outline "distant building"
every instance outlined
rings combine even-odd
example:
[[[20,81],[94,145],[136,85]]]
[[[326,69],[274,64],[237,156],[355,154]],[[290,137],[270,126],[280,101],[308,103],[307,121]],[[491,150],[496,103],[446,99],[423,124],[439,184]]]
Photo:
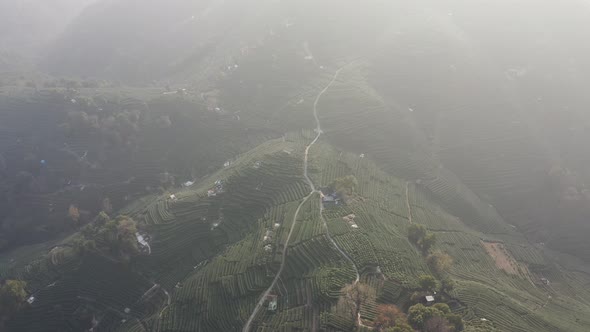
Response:
[[[426,302],[427,305],[432,304],[436,301],[435,300],[434,296],[428,295],[429,296],[425,296],[425,298],[424,298]]]
[[[540,279],[543,284],[546,285],[550,285],[550,281],[546,278],[545,279],[544,277]]]
[[[145,239],[143,235],[142,235],[138,232],[136,232],[135,235],[137,240],[141,245],[146,247],[150,245],[149,244]]]
[[[332,196],[325,196],[322,198],[323,202],[335,202],[335,198]]]
[[[26,303],[33,304],[36,299],[34,296],[30,296],[26,301],[28,302]]]
[[[340,198],[334,193],[327,195],[322,194],[322,201],[325,206],[330,205],[339,205],[340,201]]]
[[[267,296],[268,304],[267,310],[270,311],[276,311],[278,306],[277,296],[275,295],[269,295]]]

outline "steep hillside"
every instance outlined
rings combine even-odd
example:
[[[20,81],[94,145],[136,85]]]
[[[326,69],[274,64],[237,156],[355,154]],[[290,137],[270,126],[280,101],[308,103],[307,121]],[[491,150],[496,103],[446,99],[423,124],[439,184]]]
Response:
[[[206,111],[206,106],[192,94],[162,94],[163,89],[142,90],[102,89],[50,89],[40,90],[7,88],[0,97],[0,187],[1,195],[0,222],[4,231],[0,235],[0,250],[5,250],[22,244],[43,242],[57,235],[73,231],[86,223],[102,210],[113,211],[144,195],[156,194],[170,186],[194,180],[214,171],[227,160],[269,138],[281,136],[277,132],[257,126],[249,129],[237,121],[233,115]],[[72,208],[79,212],[72,216]]]
[[[578,88],[586,85],[589,49],[584,43],[590,11],[582,2],[573,1],[554,6],[547,1],[535,2],[521,1],[517,7],[501,1],[490,4],[451,2],[440,3],[428,9],[407,11],[406,19],[393,23],[398,32],[374,63],[370,82],[388,103],[402,106],[414,121],[417,129],[429,143],[432,155],[446,168],[456,174],[465,185],[496,207],[505,218],[519,227],[539,243],[544,243],[587,259],[590,249],[585,243],[583,234],[587,234],[587,170],[583,165],[588,159],[587,150],[581,147],[589,118],[587,112],[588,96]]]
[[[383,311],[389,309],[417,329],[428,332],[426,319],[417,318],[420,303],[437,302],[437,322],[468,331],[588,331],[590,324],[589,210],[588,97],[584,90],[590,68],[588,40],[590,6],[575,0],[557,6],[548,0],[489,1],[371,1],[180,0],[162,1],[98,0],[70,23],[38,66],[56,76],[14,73],[1,77],[0,108],[0,290],[11,279],[26,281],[26,298],[15,315],[0,316],[9,331],[363,331],[384,328]],[[10,64],[16,57],[0,54],[0,60]]]
[[[25,260],[25,250],[4,256],[3,276],[17,276],[28,281],[36,301],[7,324],[14,331],[49,331],[51,326],[75,330],[74,323],[89,315],[95,318],[98,330],[131,330],[140,326],[148,330],[172,331],[191,330],[240,330],[275,275],[280,272],[279,281],[270,290],[278,305],[274,312],[263,307],[253,319],[252,329],[310,329],[314,327],[329,331],[352,330],[356,322],[339,302],[346,284],[355,283],[355,271],[360,273],[359,283],[369,286],[374,295],[363,305],[360,312],[363,325],[370,326],[376,322],[378,304],[395,304],[403,308],[411,304],[421,275],[435,273],[406,235],[411,224],[425,225],[438,239],[433,249],[448,253],[454,261],[446,276],[455,282],[454,288],[438,295],[450,302],[453,311],[462,315],[468,329],[479,327],[504,331],[585,331],[590,322],[585,318],[590,310],[582,285],[588,282],[588,275],[580,271],[571,258],[561,257],[559,263],[551,251],[528,242],[510,226],[493,234],[477,231],[466,221],[453,214],[421,185],[412,184],[386,174],[368,159],[338,150],[325,143],[314,144],[309,155],[309,173],[314,184],[323,190],[340,177],[352,174],[359,182],[353,193],[342,205],[325,206],[322,211],[319,193],[308,196],[309,189],[302,176],[304,147],[313,139],[314,133],[303,133],[268,142],[234,160],[230,165],[188,189],[174,189],[150,201],[139,201],[120,211],[139,221],[141,232],[149,237],[149,248],[126,264],[107,262],[102,258],[86,254],[78,258],[59,255],[57,248],[67,248],[70,239],[56,247],[52,244],[41,258],[27,267],[9,262],[9,256]],[[88,268],[105,272],[88,274]],[[550,279],[551,285],[544,285],[542,278]],[[52,322],[48,325],[36,325],[42,321]],[[37,253],[44,248],[30,248]]]
[[[388,2],[372,0],[362,6],[336,1],[255,1],[195,1],[153,2],[138,7],[135,1],[104,1],[87,9],[54,46],[53,55],[47,59],[46,68],[58,74],[94,76],[142,84],[156,80],[165,83],[188,82],[204,96],[212,109],[220,105],[251,120],[265,112],[268,126],[297,131],[303,124],[292,110],[307,105],[315,78],[355,59],[354,69],[342,90],[326,97],[338,110],[331,138],[336,145],[372,156],[394,174],[410,179],[459,178],[462,186],[498,209],[499,213],[534,240],[587,259],[590,248],[582,235],[587,233],[588,174],[585,166],[589,158],[583,145],[587,138],[587,94],[583,91],[590,52],[585,43],[590,13],[587,5],[571,0],[556,8],[553,2],[521,0],[518,5],[508,1],[489,3],[452,1]]]
[[[313,1],[296,1],[280,2],[269,0],[259,0],[254,2],[210,0],[189,1],[184,0],[141,2],[141,7],[136,0],[103,1],[89,8],[68,29],[54,46],[54,52],[44,63],[44,68],[60,75],[91,76],[105,77],[126,82],[143,83],[153,80],[180,79],[195,81],[217,78],[219,71],[227,70],[228,65],[232,66],[244,56],[256,51],[270,40],[282,38],[281,46],[272,51],[280,53],[297,48],[299,59],[315,56],[325,62],[336,58],[347,57],[371,45],[365,36],[377,33],[383,28],[387,18],[379,12],[383,5],[358,7],[342,6],[340,2],[332,0],[318,3]],[[364,27],[351,24],[358,16],[375,18],[370,25]],[[327,22],[324,15],[335,8],[339,15],[333,15]],[[314,54],[310,54],[310,48],[304,45],[312,45]]]

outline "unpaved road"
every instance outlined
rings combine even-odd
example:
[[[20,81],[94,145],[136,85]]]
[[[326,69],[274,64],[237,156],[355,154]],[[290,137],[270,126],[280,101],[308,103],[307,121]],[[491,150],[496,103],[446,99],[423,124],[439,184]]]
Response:
[[[408,214],[408,219],[411,224],[412,222],[412,217],[411,208],[409,200],[409,182],[406,182],[405,193],[406,199],[406,203]]]
[[[249,332],[253,321],[265,302],[265,300],[275,286],[281,275],[284,268],[286,259],[288,246],[297,221],[298,214],[301,208],[314,194],[319,193],[308,174],[308,168],[309,150],[319,139],[322,133],[321,124],[318,115],[317,105],[322,97],[330,88],[335,82],[338,76],[345,66],[337,70],[332,79],[317,96],[313,105],[313,113],[316,123],[316,135],[310,144],[306,146],[304,156],[303,175],[311,190],[309,194],[305,197],[298,206],[294,214],[290,230],[284,246],[282,254],[280,267],[271,284],[262,295],[249,318],[243,328],[242,332]],[[355,284],[359,281],[360,277],[356,266],[352,260],[336,243],[332,238],[329,232],[326,221],[322,216],[323,206],[320,201],[320,217],[326,231],[326,235],[335,248],[352,264],[356,272]]]

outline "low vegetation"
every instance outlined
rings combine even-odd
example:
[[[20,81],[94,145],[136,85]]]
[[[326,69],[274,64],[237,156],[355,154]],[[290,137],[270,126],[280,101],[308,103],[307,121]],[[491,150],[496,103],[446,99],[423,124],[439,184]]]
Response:
[[[171,0],[165,4],[120,0],[91,6],[55,43],[39,66],[73,78],[61,78],[39,73],[4,72],[0,80],[0,275],[0,317],[8,331],[240,331],[258,302],[265,304],[253,319],[251,331],[385,331],[404,332],[491,331],[586,332],[590,323],[590,278],[586,272],[590,247],[587,240],[590,199],[588,160],[587,102],[582,89],[555,89],[555,85],[584,78],[563,67],[552,48],[581,50],[572,32],[585,31],[580,10],[560,3],[560,13],[576,12],[576,16],[540,44],[536,31],[547,30],[546,21],[555,15],[542,6],[538,20],[526,8],[478,14],[475,6],[446,4],[424,10],[424,2],[375,1],[375,5],[347,6],[336,0],[319,1],[220,1],[211,7],[204,1]],[[527,16],[527,28],[512,38],[491,39],[483,22],[519,22]],[[309,151],[308,175],[325,197],[312,192],[302,175],[304,150],[316,136],[313,110],[321,123],[322,136]],[[442,23],[439,9],[475,39],[484,51],[477,54]],[[500,59],[497,67],[482,69],[481,53]],[[501,61],[521,58],[538,65],[525,69],[503,68],[523,61]],[[0,67],[5,68],[19,57],[0,52]],[[567,65],[582,63],[588,56],[573,54]],[[12,36],[14,21],[9,19],[5,31]],[[276,285],[260,298],[276,277]]]
[[[422,304],[417,304],[409,308],[408,313],[408,321],[414,328],[424,332],[448,332],[461,331],[465,328],[463,322],[460,316],[452,313],[448,305],[441,303],[436,303],[431,307],[425,306]]]
[[[81,253],[98,253],[122,261],[128,261],[134,256],[139,255],[138,241],[136,237],[137,230],[137,222],[128,216],[120,216],[112,220],[106,213],[103,212],[97,217],[95,222],[88,225],[83,228],[80,233],[82,237],[76,240],[76,246]]]
[[[19,280],[0,280],[0,330],[3,330],[4,322],[22,308],[26,304],[25,300],[27,296],[26,287],[26,282]]]
[[[160,96],[146,104],[135,99],[104,102],[97,98],[85,99],[76,93],[55,104],[65,107],[57,127],[76,156],[47,160],[45,165],[70,166],[81,174],[63,191],[63,183],[44,193],[41,173],[15,174],[10,161],[0,163],[9,182],[0,183],[16,203],[1,212],[19,212],[4,218],[6,248],[10,247],[10,234],[41,222],[23,217],[33,212],[44,216],[51,209],[57,213],[32,233],[43,232],[47,235],[79,231],[76,236],[0,256],[0,276],[25,281],[36,297],[34,304],[24,307],[6,323],[13,331],[44,331],[44,327],[34,323],[42,321],[59,330],[65,326],[88,327],[96,317],[101,329],[110,330],[195,331],[239,331],[272,279],[286,250],[285,271],[252,324],[258,330],[319,328],[328,332],[373,329],[384,331],[459,331],[463,323],[465,330],[517,329],[550,332],[561,330],[584,331],[586,304],[575,299],[588,281],[577,272],[554,270],[548,258],[450,176],[426,177],[419,185],[393,176],[393,169],[428,169],[424,161],[403,165],[398,152],[391,154],[395,164],[385,167],[369,158],[372,149],[365,147],[367,156],[343,152],[321,141],[311,149],[309,174],[315,184],[355,204],[344,204],[322,211],[327,231],[320,216],[320,197],[316,193],[301,207],[289,246],[284,245],[297,205],[310,191],[301,174],[303,149],[315,135],[311,130],[292,132],[246,151],[245,146],[259,142],[251,129],[264,122],[240,113],[242,119],[213,110],[202,110],[193,91]],[[331,107],[345,97],[365,99],[364,105],[351,106],[350,114],[374,107],[374,98],[337,82],[335,92],[319,105],[327,119],[326,138],[365,140],[386,151],[390,146],[356,129],[348,118],[348,106],[338,109]],[[546,287],[534,284],[538,275],[508,274],[497,268],[480,241],[502,244],[517,263],[532,266],[556,282],[552,286],[571,310],[563,311],[549,299]],[[352,265],[331,243],[326,231],[358,267],[361,279],[353,286],[355,275]],[[149,234],[151,251],[143,250],[134,234]],[[39,167],[41,156],[31,150],[30,164]],[[420,307],[427,296],[435,295],[436,305]],[[316,90],[298,96],[295,100],[314,98]],[[83,143],[94,138],[102,145],[90,146]],[[278,134],[271,130],[264,132],[265,140]],[[572,282],[579,291],[559,287]],[[337,134],[350,125],[346,138]],[[273,311],[267,306],[275,298],[277,306]],[[56,310],[52,305],[57,302],[68,304]],[[29,113],[40,119],[43,111]],[[380,154],[381,162],[390,152]],[[448,303],[449,313],[440,303]]]
[[[339,305],[341,307],[349,313],[352,320],[356,321],[359,314],[363,306],[367,304],[374,293],[374,290],[370,290],[370,286],[361,283],[357,283],[353,285],[348,285],[344,287],[342,291],[342,295],[339,299],[338,307]]]
[[[406,315],[400,308],[395,305],[391,304],[380,304],[377,308],[377,316],[375,322],[375,327],[378,331],[393,332],[411,332],[412,328],[408,324]]]
[[[426,257],[426,261],[431,270],[439,276],[443,276],[445,274],[451,269],[453,262],[453,258],[449,255],[440,251],[436,251],[431,253]]]
[[[425,226],[416,224],[411,224],[408,229],[408,239],[419,248],[424,255],[428,254],[431,248],[435,245],[436,241],[436,237],[434,233],[428,232]]]
[[[350,203],[354,196],[355,190],[358,186],[358,181],[354,175],[348,175],[335,179],[328,187],[328,191],[334,194],[338,197],[342,199],[346,203]]]

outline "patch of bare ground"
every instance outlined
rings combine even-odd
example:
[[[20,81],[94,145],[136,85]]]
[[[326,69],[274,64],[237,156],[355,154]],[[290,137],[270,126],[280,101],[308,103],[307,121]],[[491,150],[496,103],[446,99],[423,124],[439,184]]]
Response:
[[[521,275],[525,271],[522,271],[523,267],[518,263],[506,249],[502,243],[485,242],[481,241],[482,245],[490,256],[494,259],[496,266],[501,269],[510,274],[517,275]]]

